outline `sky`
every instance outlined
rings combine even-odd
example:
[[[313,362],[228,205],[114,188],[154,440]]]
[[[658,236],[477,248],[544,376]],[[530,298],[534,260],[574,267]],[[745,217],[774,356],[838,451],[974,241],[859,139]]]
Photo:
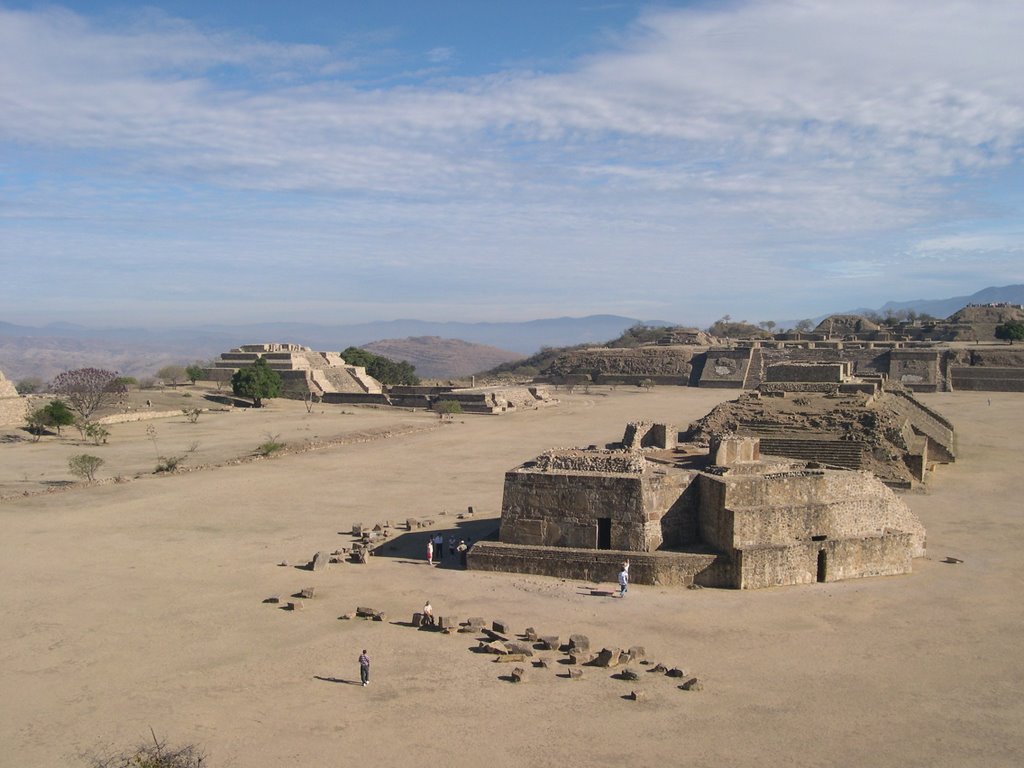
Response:
[[[45,3],[0,1],[0,321],[29,324],[55,322],[152,327],[267,321],[337,324],[403,318],[444,321],[512,321],[603,313],[703,325],[725,314],[754,322],[805,317],[899,300],[967,295],[984,287],[1024,282],[1024,6],[1019,0],[789,0],[643,3],[594,0],[385,0],[93,2]]]

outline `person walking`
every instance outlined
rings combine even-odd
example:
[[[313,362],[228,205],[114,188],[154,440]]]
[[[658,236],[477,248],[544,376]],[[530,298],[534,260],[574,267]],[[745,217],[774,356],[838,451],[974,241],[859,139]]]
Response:
[[[465,541],[461,540],[457,548],[457,552],[459,553],[461,565],[465,569],[467,565],[467,555],[468,547]]]
[[[429,537],[427,542],[426,555],[428,565],[433,565],[433,552],[434,548],[433,543],[433,538]]]
[[[618,583],[620,588],[619,597],[623,598],[628,588],[628,583],[629,579],[627,567],[625,567],[619,572],[618,579]]]
[[[366,687],[369,683],[370,664],[370,660],[367,654],[367,650],[363,648],[362,652],[358,658],[360,669],[360,677],[362,686]]]
[[[444,536],[439,532],[433,539],[434,551],[439,564],[443,563],[444,557]]]

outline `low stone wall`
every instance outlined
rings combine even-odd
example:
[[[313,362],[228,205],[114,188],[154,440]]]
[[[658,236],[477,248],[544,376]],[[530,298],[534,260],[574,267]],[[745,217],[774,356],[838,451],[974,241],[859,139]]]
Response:
[[[470,570],[513,572],[609,583],[609,589],[616,589],[617,575],[626,559],[630,560],[630,582],[637,584],[676,586],[688,586],[696,582],[704,586],[730,586],[731,565],[725,557],[711,553],[696,553],[661,551],[651,553],[615,550],[602,550],[519,545],[488,541],[476,543],[468,553],[467,564]]]
[[[1024,368],[1004,368],[988,366],[984,367],[954,367],[950,369],[952,391],[985,391],[1024,392]]]

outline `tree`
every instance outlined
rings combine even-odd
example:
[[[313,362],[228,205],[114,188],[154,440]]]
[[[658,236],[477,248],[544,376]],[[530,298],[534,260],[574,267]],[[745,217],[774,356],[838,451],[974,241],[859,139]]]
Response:
[[[200,361],[197,361],[185,367],[185,372],[187,377],[193,385],[197,382],[196,381],[202,378],[204,374],[205,368]]]
[[[74,414],[62,400],[55,399],[29,416],[29,428],[35,428],[35,434],[40,435],[45,427],[55,427],[59,436],[62,427],[74,424],[76,420]]]
[[[810,332],[813,328],[813,322],[809,319],[802,319],[796,323],[795,328],[798,332]]]
[[[127,392],[127,386],[119,381],[117,373],[101,369],[84,368],[67,371],[58,375],[50,386],[52,391],[65,397],[70,407],[84,421],[89,422],[93,413],[101,408],[122,402]]]
[[[74,475],[90,482],[94,481],[96,472],[105,462],[102,458],[86,454],[81,454],[70,457],[68,461],[69,471]]]
[[[759,323],[759,326],[770,332],[773,331],[777,324],[774,320],[767,320]]]
[[[35,394],[41,391],[43,387],[43,381],[37,377],[28,377],[17,382],[15,386],[18,394],[23,395]]]
[[[264,358],[260,356],[252,365],[240,369],[233,375],[231,380],[233,393],[238,396],[247,397],[253,399],[253,407],[261,408],[263,399],[268,399],[280,396],[282,388],[282,381],[280,375],[272,369]]]
[[[396,362],[363,349],[354,347],[348,347],[340,354],[349,365],[360,366],[365,368],[368,374],[383,384],[392,385],[416,385],[420,383],[420,379],[415,373],[415,367],[406,361]]]
[[[176,387],[178,383],[188,378],[186,368],[180,365],[167,365],[157,371],[157,377],[166,383],[170,383],[172,387]]]
[[[1006,340],[1012,345],[1014,341],[1024,340],[1024,322],[1014,321],[1010,321],[996,326],[994,335],[997,339]]]

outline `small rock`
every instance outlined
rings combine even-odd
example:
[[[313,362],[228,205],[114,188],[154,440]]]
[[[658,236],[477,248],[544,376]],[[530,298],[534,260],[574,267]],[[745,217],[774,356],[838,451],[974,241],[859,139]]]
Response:
[[[526,657],[533,657],[533,649],[528,644],[517,642],[511,642],[506,644],[510,653],[520,654]]]
[[[524,630],[524,636],[527,641],[532,642],[538,642],[538,635],[533,627],[529,627]]]
[[[570,680],[580,680],[583,676],[583,669],[578,667],[573,667],[568,670],[568,676]]]
[[[534,661],[534,664],[536,667],[546,669],[550,667],[550,659],[542,657]]]
[[[681,684],[679,688],[686,691],[699,691],[703,690],[702,684],[697,677],[693,677]]]
[[[321,551],[315,554],[311,562],[311,567],[313,571],[319,571],[325,569],[328,563],[329,557],[326,552]]]
[[[373,615],[372,619],[376,622],[384,622],[387,618],[386,614],[382,612],[378,612]]]
[[[545,636],[539,639],[545,650],[550,650],[557,651],[560,647],[560,638],[557,636]]]
[[[286,603],[287,610],[291,611],[295,611],[302,610],[304,604],[300,601],[294,601]]]
[[[569,660],[571,664],[576,665],[589,664],[593,662],[595,658],[594,654],[588,652],[584,653],[573,653],[569,654]]]
[[[628,652],[631,658],[638,661],[642,659],[646,658],[646,649],[642,646],[633,646],[629,648]]]
[[[289,566],[289,562],[287,560],[283,560],[278,564],[280,568],[281,567],[287,567]]]
[[[345,613],[339,618],[342,620],[351,620],[354,618],[354,614],[350,613]]]
[[[502,620],[493,620],[491,629],[495,632],[502,634],[507,635],[511,633],[510,627],[508,623]]]
[[[623,670],[620,674],[620,679],[628,681],[635,681],[639,679],[639,675],[633,670],[628,668]]]
[[[641,690],[635,690],[630,693],[630,698],[635,701],[644,701],[647,697],[645,692]]]
[[[511,681],[515,683],[525,682],[526,673],[524,668],[517,667],[512,670],[511,675]]]
[[[363,618],[371,618],[379,612],[374,609],[367,607],[361,606],[356,608],[356,615]]]
[[[310,587],[306,587],[300,590],[299,597],[305,599],[312,599],[314,595],[315,588],[311,586]]]
[[[590,650],[590,644],[589,639],[587,636],[580,634],[572,634],[569,638],[569,649],[572,651],[579,651],[586,652]]]
[[[676,678],[680,678],[685,676],[685,672],[681,669],[677,668],[671,668],[666,671],[666,675],[670,677]]]
[[[521,654],[516,654],[510,653],[503,655],[499,655],[494,658],[494,663],[521,663],[525,661],[525,657]]]
[[[485,652],[500,655],[507,655],[509,652],[508,648],[501,641],[483,642],[481,641],[477,647],[481,649]]]
[[[595,666],[610,668],[617,666],[619,663],[621,652],[617,647],[612,649],[604,648],[599,653],[593,663]]]
[[[280,602],[280,598],[279,595],[273,595],[266,598],[263,602],[266,603],[276,604]]]
[[[664,664],[658,663],[649,671],[651,672],[665,674],[668,672],[668,668]]]

